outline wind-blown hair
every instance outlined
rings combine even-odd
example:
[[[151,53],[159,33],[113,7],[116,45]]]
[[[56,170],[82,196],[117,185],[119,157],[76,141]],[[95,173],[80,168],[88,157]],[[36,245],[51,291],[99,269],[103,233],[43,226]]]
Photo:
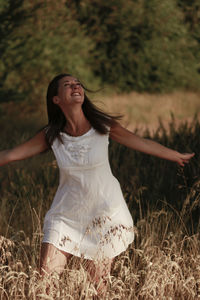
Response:
[[[60,107],[53,102],[53,97],[58,95],[59,80],[66,76],[73,76],[69,74],[59,74],[50,82],[47,91],[47,104],[48,124],[45,128],[46,136],[46,141],[49,146],[51,146],[55,138],[58,138],[62,143],[62,139],[60,135],[60,132],[64,131],[64,128],[67,122],[67,120],[64,115]],[[85,116],[90,123],[93,128],[97,130],[100,134],[104,134],[108,133],[108,127],[112,126],[116,120],[122,119],[120,115],[116,116],[113,116],[109,114],[104,112],[93,104],[85,93],[85,91],[90,91],[83,86],[84,90],[84,101],[82,105],[82,109]]]

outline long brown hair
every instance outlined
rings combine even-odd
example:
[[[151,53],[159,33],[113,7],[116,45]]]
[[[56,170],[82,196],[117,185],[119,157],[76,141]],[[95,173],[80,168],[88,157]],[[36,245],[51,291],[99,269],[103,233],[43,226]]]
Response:
[[[53,97],[57,95],[58,92],[59,82],[60,79],[66,76],[71,76],[73,75],[63,73],[56,76],[49,84],[47,91],[47,104],[48,124],[45,129],[46,135],[46,140],[48,145],[51,146],[55,138],[59,138],[62,143],[62,139],[59,133],[63,131],[67,121],[62,111],[58,105],[54,104]],[[97,130],[100,134],[104,134],[108,133],[108,128],[117,120],[121,119],[120,115],[113,116],[109,114],[104,112],[91,102],[91,101],[85,93],[85,91],[91,92],[87,88],[82,85],[84,89],[84,101],[82,105],[82,109],[86,118],[87,118],[93,128]]]

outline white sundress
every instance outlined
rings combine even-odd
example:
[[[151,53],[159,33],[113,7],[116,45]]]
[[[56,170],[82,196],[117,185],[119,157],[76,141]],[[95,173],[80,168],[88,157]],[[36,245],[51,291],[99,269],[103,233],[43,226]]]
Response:
[[[123,252],[134,239],[133,221],[123,196],[119,183],[112,173],[109,165],[108,154],[109,134],[100,134],[93,127],[89,131],[81,136],[75,137],[69,135],[63,132],[60,133],[63,141],[63,144],[56,138],[51,146],[56,158],[60,173],[59,185],[52,204],[45,217],[43,230],[44,232],[43,242],[47,242],[52,244],[56,247],[61,250],[79,257],[94,260],[105,258],[112,258]]]

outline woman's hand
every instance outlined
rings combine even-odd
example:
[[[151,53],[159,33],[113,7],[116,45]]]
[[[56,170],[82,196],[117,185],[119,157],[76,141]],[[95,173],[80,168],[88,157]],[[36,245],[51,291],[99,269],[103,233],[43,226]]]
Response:
[[[120,124],[116,122],[111,128],[110,131],[110,137],[117,142],[122,144],[132,149],[165,159],[176,162],[177,163],[181,166],[184,166],[194,155],[194,153],[188,154],[189,153],[183,154],[179,153],[179,152],[166,147],[158,143],[151,140],[142,138],[134,134],[120,125]]]
[[[1,166],[14,161],[25,159],[40,153],[48,149],[48,147],[46,143],[44,130],[43,130],[38,133],[32,138],[26,142],[22,144],[15,147],[15,148],[2,151],[0,151],[0,166]]]
[[[177,156],[175,160],[174,161],[178,163],[180,166],[184,166],[185,164],[189,163],[189,160],[196,154],[194,153],[181,153],[177,152]]]

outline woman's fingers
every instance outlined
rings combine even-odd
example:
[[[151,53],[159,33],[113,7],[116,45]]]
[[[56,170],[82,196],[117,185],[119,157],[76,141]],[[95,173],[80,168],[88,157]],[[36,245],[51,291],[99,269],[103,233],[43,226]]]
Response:
[[[183,159],[188,159],[192,158],[195,154],[193,153],[181,153],[181,156],[179,156]]]
[[[180,166],[184,166],[184,165],[189,163],[189,160],[196,154],[194,153],[182,153],[179,158],[178,163]]]

